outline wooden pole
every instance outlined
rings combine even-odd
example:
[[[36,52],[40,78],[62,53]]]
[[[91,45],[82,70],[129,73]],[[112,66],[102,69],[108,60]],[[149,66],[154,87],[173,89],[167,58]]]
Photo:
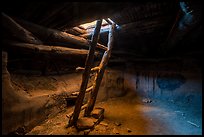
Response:
[[[101,62],[99,66],[100,69],[99,70],[95,78],[95,81],[93,85],[93,91],[91,92],[91,96],[88,102],[88,105],[86,109],[85,110],[84,116],[90,116],[92,110],[93,110],[96,100],[99,89],[103,76],[105,69],[108,63],[108,61],[111,55],[111,51],[113,46],[114,38],[114,36],[115,24],[113,23],[110,28],[109,34],[108,49],[104,54]]]
[[[97,21],[96,26],[94,31],[94,35],[92,37],[91,46],[89,50],[89,55],[88,53],[87,59],[85,64],[85,68],[84,72],[82,76],[82,83],[81,85],[79,94],[76,101],[73,117],[69,120],[69,122],[68,126],[76,125],[81,109],[81,107],[83,103],[84,98],[86,89],[87,87],[88,82],[90,73],[91,72],[91,68],[93,63],[94,57],[95,48],[97,44],[99,37],[100,30],[102,22],[101,18],[100,20]]]
[[[89,49],[91,41],[88,40],[82,37],[73,35],[68,33],[53,29],[44,27],[33,23],[18,19],[15,20],[18,22],[28,30],[37,36],[47,44],[56,45],[54,44],[66,47],[75,48],[80,48]],[[97,43],[96,48],[105,50],[105,46],[101,44]]]
[[[12,36],[23,42],[35,44],[41,44],[43,43],[30,32],[24,28],[15,21],[10,17],[4,13],[2,13],[2,24],[3,28],[5,28],[10,34]]]
[[[41,45],[25,43],[13,42],[8,41],[10,42],[4,42],[4,46],[3,48],[7,51],[16,51],[18,53],[28,53],[43,54],[45,55],[58,57],[65,58],[70,58],[75,59],[75,57],[77,57],[81,59],[85,60],[89,52],[88,50],[82,49],[78,49],[70,48],[55,46]],[[98,52],[95,52],[94,55],[98,58],[100,56]]]
[[[113,24],[109,18],[105,19],[108,24],[111,25]]]

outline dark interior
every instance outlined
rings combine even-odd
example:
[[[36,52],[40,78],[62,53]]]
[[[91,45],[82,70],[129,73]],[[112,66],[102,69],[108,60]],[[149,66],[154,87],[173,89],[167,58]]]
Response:
[[[97,2],[33,1],[6,1],[2,6],[2,21],[1,25],[2,33],[2,133],[8,135],[8,134],[27,135],[84,135],[88,134],[93,135],[114,135],[118,134],[125,135],[202,135],[202,51],[203,40],[202,38],[203,26],[202,22],[203,16],[202,12],[203,8],[202,1],[186,0],[156,1],[146,1],[128,2]],[[105,52],[102,50],[112,44],[111,54],[104,72],[94,108],[103,108],[103,119],[93,127],[89,129],[80,130],[74,126],[67,127],[69,119],[66,115],[74,111],[76,105],[79,101],[83,76],[86,71],[86,65],[93,41],[97,29],[96,22],[92,23],[92,26],[85,28],[83,24],[102,20],[104,21],[101,26],[98,40],[94,54],[93,64],[89,65],[91,68],[99,65]],[[91,86],[97,73],[91,72],[88,82],[87,88]],[[83,103],[86,104],[93,91],[84,95]],[[111,26],[115,25],[113,32],[113,41],[111,44]],[[73,97],[74,93],[80,91],[78,95]],[[102,48],[98,47],[102,44]],[[85,123],[89,123],[88,119]],[[78,116],[83,119],[83,116]]]

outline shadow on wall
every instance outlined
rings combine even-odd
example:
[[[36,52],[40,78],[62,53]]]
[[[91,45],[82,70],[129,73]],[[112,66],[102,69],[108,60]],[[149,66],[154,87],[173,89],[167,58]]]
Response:
[[[124,71],[120,70],[112,69],[106,69],[101,85],[100,89],[99,90],[99,95],[97,96],[97,100],[99,101],[103,101],[108,99],[109,98],[124,96],[126,94],[124,83]]]
[[[128,69],[124,70],[114,69],[109,68],[106,71],[100,87],[98,96],[97,101],[103,101],[109,98],[117,97],[126,95],[128,91],[129,92],[135,92],[136,95],[146,98],[157,99],[167,101],[174,103],[179,103],[182,105],[186,105],[190,106],[195,107],[195,106],[200,107],[202,103],[202,78],[200,72],[189,72],[181,71],[183,72],[167,71],[155,71],[157,70],[152,71],[148,70],[144,71],[133,69]]]
[[[186,80],[184,76],[180,74],[161,74],[157,76],[157,78],[156,82],[158,86],[161,90],[168,90],[170,91],[175,90],[185,83]]]
[[[151,71],[141,72],[137,71],[135,79],[136,79],[136,93],[140,95],[141,96],[149,98],[162,100],[167,101],[169,101],[173,103],[178,103],[182,105],[195,106],[193,107],[197,106],[200,107],[202,103],[202,78],[200,73],[198,72],[188,73],[190,72],[175,72],[167,71],[169,72],[163,71]]]
[[[5,135],[23,135],[29,131],[34,127],[46,119],[55,115],[64,109],[65,105],[63,104],[66,104],[64,98],[61,97],[56,95],[56,96],[43,95],[39,96],[33,96],[31,97],[26,93],[22,90],[18,91],[13,87],[11,79],[10,74],[7,69],[7,63],[8,55],[6,52],[2,52],[2,134]]]

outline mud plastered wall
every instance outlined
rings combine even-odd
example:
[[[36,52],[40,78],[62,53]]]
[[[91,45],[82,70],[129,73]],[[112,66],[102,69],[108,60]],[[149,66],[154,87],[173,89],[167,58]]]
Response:
[[[133,92],[137,95],[144,98],[157,99],[167,101],[174,103],[179,103],[183,105],[186,105],[194,107],[200,107],[202,103],[202,73],[201,69],[192,63],[190,67],[186,67],[183,63],[183,67],[177,70],[174,69],[170,70],[165,70],[164,67],[161,70],[162,63],[159,70],[158,64],[154,69],[147,68],[143,69],[135,67],[135,65],[129,66],[124,69],[120,69],[108,68],[105,72],[104,77],[102,81],[98,96],[97,101],[101,101],[106,100],[109,98],[122,96],[129,92]]]
[[[107,68],[104,74],[103,80],[102,80],[101,84],[97,98],[97,101],[104,101],[108,99],[109,98],[124,96],[126,94],[124,80],[125,82],[124,76],[125,74],[123,70],[119,70],[115,69]]]

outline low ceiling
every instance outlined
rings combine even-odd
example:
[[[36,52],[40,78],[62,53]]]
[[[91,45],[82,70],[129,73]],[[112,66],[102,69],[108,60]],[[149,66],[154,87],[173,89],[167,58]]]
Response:
[[[10,3],[5,3],[8,4],[3,7],[5,12],[11,16],[16,16],[38,24],[52,28],[59,29],[65,27],[73,27],[84,23],[93,21],[100,18],[105,18],[109,17],[113,20],[119,25],[130,23],[147,19],[159,17],[165,17],[170,18],[175,17],[175,15],[178,10],[178,2],[176,0],[172,1],[165,1],[149,2],[147,1],[130,3],[132,2],[105,2],[55,2],[57,1],[49,2],[25,2],[27,1],[21,2],[16,1],[12,2],[15,6],[11,7]]]
[[[49,2],[25,1],[24,2],[12,1],[12,8],[9,1],[6,2],[3,7],[3,11],[10,16],[19,18],[44,26],[60,30],[76,26],[102,18],[111,18],[115,23],[119,25],[121,29],[118,30],[117,40],[116,42],[115,51],[118,49],[124,49],[128,52],[133,51],[135,54],[152,55],[156,56],[161,53],[160,48],[168,42],[168,37],[171,33],[175,35],[172,39],[174,47],[179,43],[178,40],[181,37],[189,38],[189,33],[193,32],[193,36],[190,35],[190,37],[200,37],[200,32],[202,28],[202,24],[198,23],[193,27],[196,29],[191,29],[183,33],[179,32],[177,34],[177,29],[174,28],[173,32],[176,32],[176,34],[172,33],[172,28],[175,27],[177,17],[183,14],[180,7],[178,0],[173,0],[171,1],[149,1],[127,2],[107,2],[109,3],[101,2],[63,2],[53,1]],[[189,1],[189,6],[200,16],[196,16],[197,22],[200,22],[199,18],[201,17],[201,2],[197,2]],[[183,45],[185,46],[189,41],[185,42],[184,40]],[[181,43],[181,52],[183,49],[183,47]],[[189,42],[197,40],[198,39],[194,39]],[[197,49],[198,52],[201,49]],[[188,50],[191,51],[191,48]]]

